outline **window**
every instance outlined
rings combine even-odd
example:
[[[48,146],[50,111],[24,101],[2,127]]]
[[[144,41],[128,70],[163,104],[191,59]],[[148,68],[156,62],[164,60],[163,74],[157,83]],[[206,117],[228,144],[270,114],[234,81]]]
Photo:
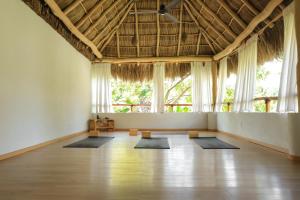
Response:
[[[256,79],[256,91],[255,98],[256,100],[254,104],[254,110],[257,112],[265,112],[266,110],[266,101],[270,101],[269,104],[269,111],[272,112],[276,112],[277,100],[279,88],[280,78],[281,75],[282,61],[281,59],[276,59],[270,62],[267,62],[263,65],[257,68]]]
[[[165,109],[166,112],[191,112],[192,110],[192,99],[191,92],[192,94],[191,86],[192,82],[190,74],[188,74],[181,78],[169,79],[165,79],[165,104],[167,105]]]
[[[236,75],[234,74],[230,74],[230,76],[228,77],[226,81],[226,85],[225,88],[226,86],[225,92],[224,103],[222,108],[223,112],[228,111],[232,110],[231,109],[232,103],[234,99],[234,94],[236,79]]]
[[[120,80],[112,79],[112,100],[114,112],[125,112],[123,113],[132,112],[150,112],[151,108],[150,106],[151,102],[152,92],[152,86],[151,82],[137,82],[131,83]]]

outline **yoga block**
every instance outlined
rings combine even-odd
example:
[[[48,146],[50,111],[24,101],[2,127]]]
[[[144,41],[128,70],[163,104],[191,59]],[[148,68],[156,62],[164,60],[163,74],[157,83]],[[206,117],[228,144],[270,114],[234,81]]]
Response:
[[[137,136],[138,130],[139,129],[129,129],[129,136]]]
[[[91,136],[99,136],[100,135],[100,131],[94,130],[91,131],[90,130],[88,135]]]
[[[149,131],[142,131],[142,138],[151,138],[151,132]]]
[[[199,132],[197,131],[188,131],[189,138],[198,138],[199,136]]]

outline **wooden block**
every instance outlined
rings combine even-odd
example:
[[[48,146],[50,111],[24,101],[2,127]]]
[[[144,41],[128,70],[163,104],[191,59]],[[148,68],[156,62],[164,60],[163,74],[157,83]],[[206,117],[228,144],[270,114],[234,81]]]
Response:
[[[100,135],[100,131],[94,130],[90,131],[89,132],[89,136],[99,136]]]
[[[197,131],[188,131],[189,138],[198,138],[199,136],[199,132]]]
[[[129,129],[129,136],[137,136],[138,130],[139,129]]]
[[[142,138],[146,138],[144,139],[148,138],[151,138],[151,131],[142,131]]]

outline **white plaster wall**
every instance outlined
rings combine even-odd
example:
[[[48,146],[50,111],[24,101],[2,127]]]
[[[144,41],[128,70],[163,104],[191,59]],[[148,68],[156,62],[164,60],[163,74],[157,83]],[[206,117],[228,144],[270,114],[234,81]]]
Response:
[[[0,155],[40,143],[75,132],[86,130],[90,111],[90,62],[78,52],[44,21],[20,0],[2,0],[0,3],[0,22],[1,26],[0,37]]]
[[[208,129],[211,130],[216,130],[218,129],[217,124],[217,113],[211,112],[209,113],[208,114]]]
[[[108,113],[106,114],[100,114],[101,117],[108,117],[114,119],[115,121],[116,128],[123,129],[133,128],[156,129],[207,129],[208,117],[207,113]]]
[[[288,116],[288,120],[289,140],[289,154],[292,155],[300,156],[300,113],[289,113]]]
[[[221,113],[217,113],[217,126],[219,131],[227,132],[238,135],[244,137],[260,141],[269,144],[277,146],[282,148],[289,149],[290,146],[289,141],[288,114],[270,113],[223,113],[219,112]]]

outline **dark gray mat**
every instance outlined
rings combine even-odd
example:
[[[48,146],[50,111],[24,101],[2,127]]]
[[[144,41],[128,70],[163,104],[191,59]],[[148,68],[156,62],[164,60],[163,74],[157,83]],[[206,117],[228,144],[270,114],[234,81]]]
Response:
[[[193,140],[200,146],[204,149],[240,149],[237,147],[222,141],[215,137],[200,137],[198,138],[194,138]]]
[[[168,142],[168,138],[159,137],[155,137],[157,138],[143,139],[143,138],[138,142],[134,148],[147,149],[170,149],[170,147]]]
[[[100,137],[89,137],[79,141],[72,143],[68,145],[64,146],[64,148],[97,148],[109,141],[113,139],[115,137],[102,136]]]

